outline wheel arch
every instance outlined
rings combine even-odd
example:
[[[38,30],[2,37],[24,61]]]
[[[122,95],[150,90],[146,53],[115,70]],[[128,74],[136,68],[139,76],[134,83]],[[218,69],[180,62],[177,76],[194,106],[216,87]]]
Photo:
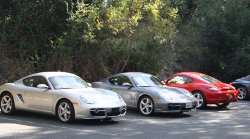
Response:
[[[13,97],[12,93],[10,91],[4,90],[6,91],[2,91],[0,94],[0,99],[2,96],[3,95],[7,93],[11,95]]]
[[[151,98],[153,101],[153,97],[148,94],[143,94],[139,95],[139,97],[137,98],[136,107],[137,109],[139,105],[138,106],[139,102],[139,101],[142,97],[147,96]],[[154,104],[154,101],[153,102]]]
[[[190,92],[193,94],[195,92],[199,92],[203,94],[207,102],[207,97],[204,92],[197,89]]]
[[[243,84],[240,84],[235,87],[237,89],[241,87],[245,88],[248,92],[248,87],[247,86]]]
[[[202,93],[205,94],[203,92],[197,89],[190,92],[193,93],[197,91]]]
[[[67,98],[63,97],[63,98],[58,99],[55,106],[54,111],[54,113],[57,117],[57,108],[60,102],[64,100],[66,100],[70,102],[72,105],[75,113],[75,109],[73,104],[71,100]]]

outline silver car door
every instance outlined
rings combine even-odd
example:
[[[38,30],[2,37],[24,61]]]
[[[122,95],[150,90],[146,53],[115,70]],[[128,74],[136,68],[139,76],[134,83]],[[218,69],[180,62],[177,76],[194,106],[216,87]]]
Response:
[[[119,93],[122,97],[128,106],[136,106],[136,95],[137,93],[131,88],[120,86],[114,89],[115,92],[119,92]]]
[[[27,108],[31,109],[36,110],[47,112],[52,112],[53,107],[52,106],[52,94],[53,96],[52,90],[43,88],[38,88],[37,85],[42,84],[48,85],[47,81],[44,77],[40,76],[34,76],[26,79],[24,79],[24,84],[28,86],[27,87],[24,91],[24,97],[23,95],[24,100],[25,105],[26,103]]]
[[[134,90],[130,81],[126,76],[118,75],[120,76],[111,77],[108,82],[109,86],[107,89],[111,90],[118,93],[121,96],[128,106],[136,106],[136,94],[137,94]],[[128,85],[130,84],[131,86]]]

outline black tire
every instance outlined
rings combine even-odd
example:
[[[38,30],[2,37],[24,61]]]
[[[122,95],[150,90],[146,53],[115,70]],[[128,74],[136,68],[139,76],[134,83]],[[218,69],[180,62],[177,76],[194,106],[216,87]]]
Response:
[[[13,97],[10,93],[3,93],[1,96],[0,102],[1,112],[5,115],[12,115],[14,114],[16,110],[15,107],[15,103]]]
[[[195,96],[194,97],[198,99],[197,102],[197,108],[203,108],[207,107],[207,103],[205,95],[203,93],[199,91],[195,91],[191,93]]]
[[[248,92],[247,88],[243,86],[239,86],[238,88],[237,86],[238,95],[238,99],[241,100],[246,100],[248,97]]]
[[[66,100],[61,100],[58,104],[56,110],[56,114],[59,120],[64,123],[72,123],[75,119],[75,113],[73,104],[68,100],[64,99]],[[62,109],[63,108],[65,109]]]
[[[151,115],[154,113],[154,103],[151,97],[147,96],[144,96],[140,98],[138,102],[138,109],[141,114],[146,116]]]

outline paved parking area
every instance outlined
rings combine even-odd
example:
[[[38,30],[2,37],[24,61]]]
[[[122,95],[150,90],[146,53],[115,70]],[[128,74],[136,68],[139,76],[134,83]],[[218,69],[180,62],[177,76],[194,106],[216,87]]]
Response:
[[[240,101],[237,103],[232,103],[227,109],[222,109],[215,106],[210,106],[206,109],[187,113],[182,115],[166,114],[157,114],[153,116],[143,116],[134,110],[128,110],[126,117],[115,119],[111,121],[87,120],[78,120],[73,124],[64,124],[59,122],[56,117],[48,115],[34,113],[20,112],[13,116],[5,116],[0,113],[0,138],[7,138],[11,139],[15,138],[20,139],[43,139],[41,138],[49,139],[49,138],[53,139],[57,138],[64,139],[86,138],[101,139],[122,139],[127,138],[131,139],[135,138],[137,139],[141,138],[148,139],[162,139],[166,138],[171,139],[191,139],[195,138],[204,139],[239,139],[243,138],[248,139],[250,138],[250,101]]]

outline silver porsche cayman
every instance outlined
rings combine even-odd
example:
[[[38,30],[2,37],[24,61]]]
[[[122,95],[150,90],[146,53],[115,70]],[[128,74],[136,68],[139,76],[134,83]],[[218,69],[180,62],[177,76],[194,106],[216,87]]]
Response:
[[[125,115],[126,111],[126,105],[122,98],[116,93],[108,90],[91,88],[84,80],[77,76],[73,74],[64,72],[42,72],[27,76],[18,80],[13,83],[9,83],[3,84],[0,88],[0,105],[2,113],[8,115],[13,114],[17,110],[29,110],[33,111],[49,113],[57,116],[63,123],[72,122],[75,118],[80,119],[110,119],[116,117]]]
[[[103,80],[99,82],[93,82],[92,87],[108,89],[116,92],[120,94],[123,99],[126,103],[128,107],[134,107],[139,110],[141,114],[146,115],[150,115],[156,112],[170,112],[181,113],[189,111],[196,108],[196,103],[197,101],[191,93],[186,90],[179,88],[168,87],[163,85],[161,81],[154,76],[149,74],[137,72],[129,72],[125,73],[122,73],[114,75]]]

